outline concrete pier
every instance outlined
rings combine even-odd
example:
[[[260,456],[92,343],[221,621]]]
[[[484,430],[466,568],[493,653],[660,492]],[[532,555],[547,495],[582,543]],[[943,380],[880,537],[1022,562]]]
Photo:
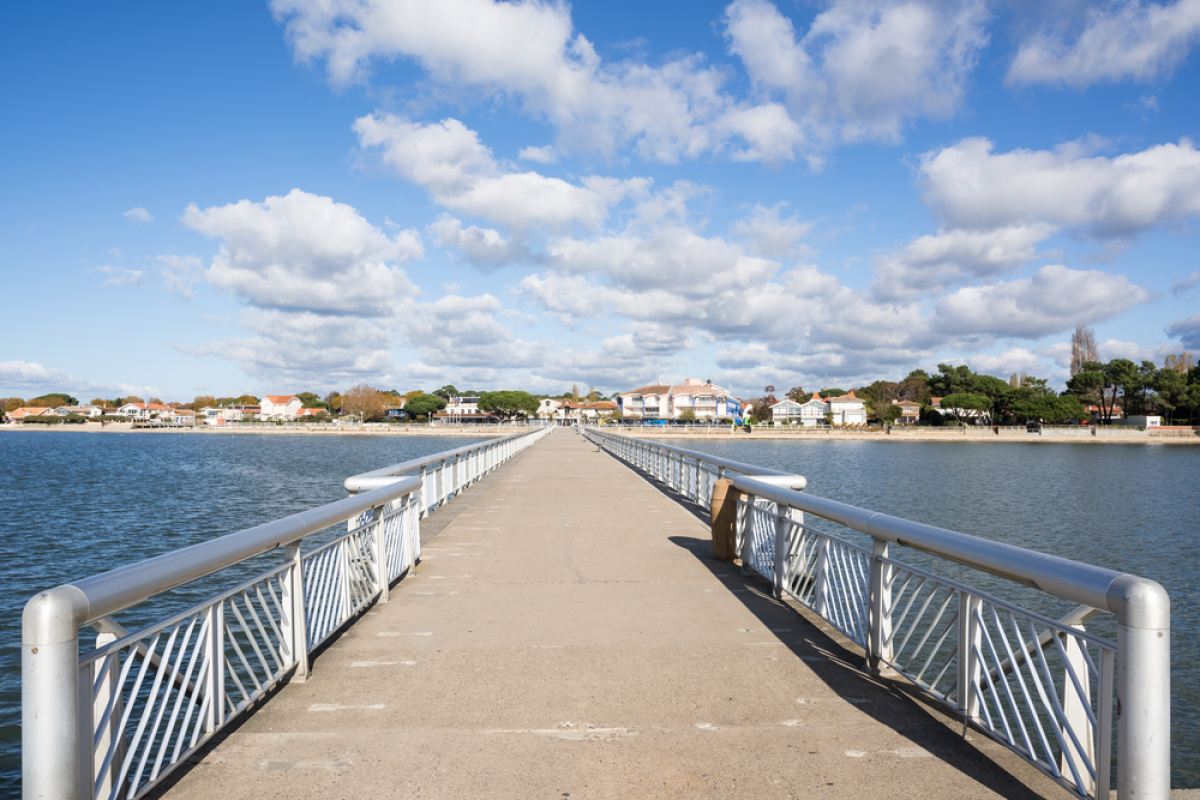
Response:
[[[421,566],[315,659],[309,682],[285,686],[249,718],[206,750],[157,793],[168,798],[678,798],[1066,798],[1069,794],[1002,748],[932,711],[897,682],[868,675],[859,652],[820,621],[770,597],[767,585],[713,558],[707,522],[657,486],[567,430],[558,430],[425,522]]]

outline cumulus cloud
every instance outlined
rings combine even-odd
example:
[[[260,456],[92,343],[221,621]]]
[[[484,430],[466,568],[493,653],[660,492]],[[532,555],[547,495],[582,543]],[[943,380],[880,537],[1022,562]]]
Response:
[[[141,207],[134,207],[123,213],[124,216],[137,222],[148,223],[153,221],[152,215],[145,209]]]
[[[1126,277],[1102,272],[1072,270],[1060,265],[1048,265],[1030,277],[992,285],[963,288],[938,300],[935,307],[935,320],[939,330],[958,336],[984,335],[1032,339],[1066,330],[1084,320],[1090,323],[1105,320],[1153,298],[1149,291],[1129,282]]]
[[[1038,30],[1022,42],[1005,78],[1010,85],[1044,83],[1082,88],[1094,83],[1129,80],[1145,82],[1170,75],[1184,60],[1200,37],[1200,0],[1179,0],[1173,3],[1147,3],[1142,0],[1123,1],[1089,6],[1081,30],[1062,30],[1061,24]]]
[[[353,207],[296,189],[282,197],[268,197],[262,204],[246,200],[205,210],[190,204],[181,218],[190,228],[222,242],[221,249],[204,275],[209,283],[258,307],[370,316],[387,316],[403,301],[418,293],[402,269],[394,264],[422,256],[423,250],[418,232],[405,229],[391,238],[370,224]]]
[[[429,227],[439,245],[459,250],[468,261],[479,266],[488,267],[498,267],[525,259],[529,257],[529,249],[514,237],[505,238],[497,230],[475,226],[464,227],[462,221],[449,215],[444,215]]]
[[[354,125],[361,147],[378,152],[380,159],[399,176],[427,190],[436,203],[451,209],[483,217],[518,230],[537,225],[559,230],[575,222],[594,227],[604,220],[613,199],[594,189],[531,172],[520,173],[507,170],[493,158],[491,151],[479,139],[478,134],[456,119],[446,119],[439,123],[420,124],[392,114],[374,115],[359,118]]]
[[[376,379],[392,370],[395,365],[390,351],[392,331],[376,321],[356,317],[332,316],[306,312],[259,309],[246,309],[239,322],[253,336],[223,340],[198,347],[174,345],[179,351],[198,356],[212,356],[236,362],[251,376],[270,382],[311,384],[327,386],[343,382]]]
[[[1042,223],[1072,227],[1098,237],[1127,237],[1161,225],[1179,224],[1200,214],[1200,154],[1189,140],[1153,146],[1145,150],[1110,158],[1090,154],[1088,142],[1074,142],[1049,151],[1016,150],[995,155],[992,142],[983,138],[971,138],[921,157],[920,178],[925,202],[954,228],[993,229],[1009,226]]]
[[[414,346],[420,347],[423,362],[466,367],[484,367],[495,369],[531,367],[544,362],[547,352],[545,344],[518,339],[510,328],[495,318],[503,308],[501,301],[489,294],[472,297],[447,295],[431,303],[420,304],[400,323]]]
[[[443,91],[487,97],[503,94],[519,102],[524,111],[557,126],[559,148],[594,150],[609,156],[628,146],[643,157],[671,163],[731,145],[731,137],[763,135],[762,121],[736,123],[728,114],[755,108],[722,93],[723,71],[707,65],[701,55],[682,53],[654,65],[631,61],[605,63],[586,36],[575,32],[568,5],[533,1],[449,0],[433,4],[410,0],[384,4],[355,0],[331,4],[314,0],[275,0],[271,5],[300,61],[324,60],[331,82],[337,87],[367,80],[371,61],[408,58],[417,62]],[[790,149],[776,141],[778,130],[767,148],[762,140],[733,145],[739,153],[760,152],[764,158],[791,156]]]
[[[101,286],[119,286],[140,285],[143,281],[144,271],[106,265],[101,265],[87,270],[91,273],[106,276],[106,279],[102,282]]]
[[[11,393],[31,397],[52,392],[63,392],[80,397],[125,395],[160,396],[164,393],[156,387],[123,383],[97,383],[76,377],[64,371],[46,366],[40,363],[18,360],[0,361],[0,394]]]
[[[905,120],[917,117],[947,118],[960,106],[966,83],[988,38],[983,30],[990,17],[982,0],[952,4],[934,1],[906,0],[879,3],[862,0],[836,0],[815,17],[808,31],[799,38],[791,21],[768,0],[736,0],[727,7],[724,20],[730,51],[741,59],[753,83],[765,94],[782,93],[793,118],[814,138],[853,141],[867,139],[897,140]]]
[[[743,239],[751,252],[766,258],[780,258],[797,255],[804,255],[808,252],[799,246],[801,241],[811,233],[813,222],[803,221],[794,216],[782,218],[781,214],[786,204],[781,203],[769,208],[757,205],[749,216],[733,223],[732,232]]]
[[[943,229],[936,234],[918,237],[900,252],[879,256],[873,265],[878,277],[872,289],[882,299],[910,298],[921,294],[941,291],[950,286],[969,279],[992,278],[1018,269],[1037,255],[1036,245],[1054,233],[1055,227],[1046,223],[1034,223],[987,230]]]
[[[989,374],[1007,379],[1010,375],[1025,373],[1037,376],[1043,375],[1045,371],[1045,364],[1038,355],[1025,348],[1012,348],[996,355],[980,354],[972,355],[965,359],[967,363],[973,371],[984,374]]]
[[[552,164],[557,162],[558,156],[553,146],[547,145],[548,146],[536,147],[532,146],[521,149],[518,156],[520,159],[532,161],[544,164]]]
[[[1200,312],[1189,317],[1172,322],[1165,329],[1166,334],[1173,338],[1179,338],[1185,348],[1200,349]]]

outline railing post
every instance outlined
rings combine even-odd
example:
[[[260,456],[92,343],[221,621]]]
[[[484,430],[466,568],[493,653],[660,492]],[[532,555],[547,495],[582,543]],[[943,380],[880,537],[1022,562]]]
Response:
[[[1149,580],[1132,578],[1133,582],[1120,588],[1121,609],[1118,613],[1116,691],[1118,706],[1117,733],[1117,787],[1119,800],[1150,798],[1167,799],[1170,793],[1170,600],[1161,586]],[[1110,599],[1117,593],[1116,585],[1129,575],[1115,580],[1109,591]]]
[[[772,585],[775,598],[781,600],[786,579],[786,567],[788,559],[790,535],[792,525],[789,516],[790,507],[785,505],[777,505],[773,547],[774,552]]]
[[[214,733],[223,723],[225,700],[224,671],[225,663],[224,642],[223,601],[210,606],[207,612],[209,627],[209,632],[205,643],[209,668],[205,677],[206,693],[209,699],[205,723],[205,733]]]
[[[429,474],[428,465],[421,466],[421,474],[422,484],[420,492],[421,503],[420,508],[420,517],[423,518],[429,514],[429,495],[430,491],[429,484]]]
[[[106,800],[119,794],[115,779],[125,755],[124,739],[120,722],[124,709],[123,697],[120,691],[120,659],[113,657],[94,662],[92,667],[91,682],[99,685],[93,701],[92,725],[85,726],[81,724],[81,734],[90,733],[95,727],[95,723],[111,701],[112,707],[108,721],[103,730],[99,731],[94,748],[89,741],[86,746],[94,753],[106,754],[113,749],[109,767],[96,791],[96,800]],[[96,650],[117,640],[118,635],[110,631],[100,631],[96,639]],[[94,782],[98,766],[93,757],[83,759],[91,762],[91,778]],[[81,781],[86,776],[81,769]]]
[[[284,626],[283,636],[296,667],[291,680],[300,683],[306,682],[310,674],[307,647],[307,633],[303,568],[300,543],[296,542],[285,546],[285,561],[291,564],[283,588],[283,604],[288,616]]]
[[[827,537],[818,535],[815,544],[816,549],[813,579],[814,587],[813,605],[817,614],[827,619],[829,615],[828,601],[829,555],[829,542]]]
[[[982,633],[976,620],[976,613],[981,606],[981,601],[967,593],[959,590],[958,640],[958,668],[956,705],[965,722],[977,720],[979,716],[979,697],[978,686],[981,676],[981,666],[978,653],[982,645]]]
[[[892,660],[891,643],[891,567],[883,561],[889,557],[889,543],[883,540],[873,539],[873,555],[870,566],[867,615],[868,619],[867,644],[868,670],[879,675],[883,664]]]
[[[22,624],[22,780],[24,797],[60,800],[75,800],[80,794],[80,701],[78,651],[78,624],[87,607],[86,600],[78,589],[68,586],[41,593],[29,601],[24,610]]]
[[[379,506],[372,509],[372,522],[373,555],[375,562],[377,588],[379,592],[379,603],[387,603],[390,599],[386,531],[383,517],[386,506]]]

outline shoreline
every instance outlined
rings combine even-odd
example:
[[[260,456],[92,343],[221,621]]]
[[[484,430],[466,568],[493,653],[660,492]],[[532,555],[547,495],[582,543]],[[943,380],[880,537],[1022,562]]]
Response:
[[[1002,428],[998,435],[991,427],[950,429],[928,428],[908,430],[894,426],[889,434],[879,430],[828,431],[824,430],[781,431],[756,427],[751,433],[739,432],[735,435],[726,428],[695,431],[672,431],[621,429],[613,432],[639,439],[674,441],[854,441],[981,443],[986,442],[1018,442],[1039,443],[1200,445],[1200,429],[1123,430],[1110,428],[1098,429],[1052,429],[1042,434],[1030,434],[1021,428]],[[244,427],[156,428],[134,428],[132,423],[85,423],[72,425],[0,425],[0,432],[26,430],[44,432],[87,433],[143,433],[157,435],[213,435],[228,434],[374,436],[424,436],[494,438],[534,429],[529,427],[490,428],[403,426],[372,428]]]
[[[362,429],[348,427],[344,429],[320,428],[278,427],[233,428],[208,426],[196,428],[184,427],[135,428],[132,423],[107,423],[103,426],[97,423],[36,425],[9,424],[0,426],[0,434],[6,431],[26,431],[100,434],[119,433],[162,435],[217,435],[224,434],[243,435],[254,434],[277,435],[339,435],[362,436],[431,436],[452,437],[497,438],[534,429],[525,427],[511,427],[483,429],[456,427],[437,428],[400,426],[376,429],[372,428]]]
[[[891,434],[880,431],[866,432],[862,431],[844,432],[821,431],[788,433],[771,431],[730,434],[727,429],[717,433],[653,432],[619,431],[632,438],[665,441],[864,441],[889,442],[1025,443],[1046,444],[1141,444],[1200,445],[1200,433],[1187,431],[1137,431],[1101,430],[1095,435],[1085,432],[1031,434],[1021,431],[995,433],[989,428],[946,431],[935,429],[926,429],[918,431],[903,431],[893,428]]]

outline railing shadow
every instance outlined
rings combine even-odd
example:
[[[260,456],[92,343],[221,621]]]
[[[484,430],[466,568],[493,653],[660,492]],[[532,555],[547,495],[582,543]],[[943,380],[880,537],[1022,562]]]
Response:
[[[743,574],[739,565],[714,559],[711,538],[671,536],[669,541],[688,552],[728,589],[767,629],[791,628],[781,643],[836,695],[847,701],[847,710],[865,714],[996,795],[1013,800],[1066,797],[1068,793],[1037,770],[997,745],[995,757],[972,744],[973,736],[992,743],[974,730],[964,740],[961,721],[905,679],[872,675],[867,669],[864,651],[821,618],[794,601],[774,599],[770,582],[757,574]],[[706,526],[710,525],[709,509],[693,502],[644,471],[617,459]]]

